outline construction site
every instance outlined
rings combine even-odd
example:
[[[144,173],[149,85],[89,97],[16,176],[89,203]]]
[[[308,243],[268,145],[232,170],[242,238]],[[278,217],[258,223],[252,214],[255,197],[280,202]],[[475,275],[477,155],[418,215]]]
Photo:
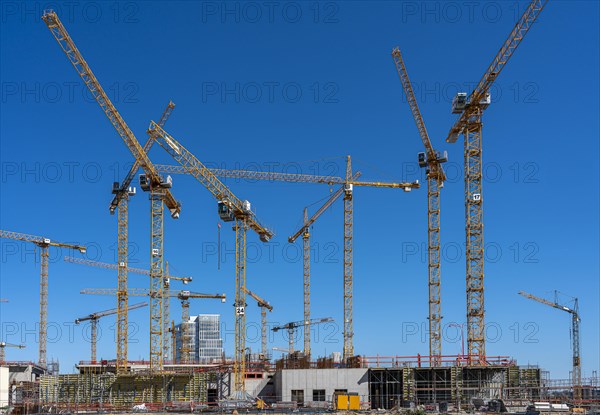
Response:
[[[422,142],[422,151],[415,156],[427,182],[362,180],[362,172],[353,168],[353,157],[344,155],[344,175],[322,175],[209,167],[187,148],[194,143],[174,138],[168,131],[168,121],[176,105],[169,101],[157,121],[151,121],[143,139],[138,139],[101,84],[82,53],[104,42],[102,25],[86,31],[85,22],[78,22],[77,36],[69,34],[69,22],[54,9],[45,9],[36,24],[45,25],[56,58],[44,64],[61,69],[65,58],[76,71],[62,71],[65,81],[81,80],[117,134],[105,140],[121,140],[129,151],[131,166],[125,178],[112,184],[109,213],[115,216],[117,262],[104,262],[86,258],[88,246],[20,232],[28,221],[4,217],[0,238],[34,246],[40,269],[38,341],[20,344],[0,337],[0,413],[25,414],[43,413],[212,412],[288,412],[369,411],[419,413],[559,413],[600,414],[600,378],[592,366],[586,373],[582,357],[581,320],[578,298],[556,294],[554,298],[534,295],[514,286],[515,302],[539,304],[536,310],[560,321],[566,339],[568,318],[570,349],[560,353],[569,364],[569,379],[554,379],[542,365],[523,363],[507,353],[487,353],[486,323],[485,295],[494,295],[484,284],[484,241],[482,136],[484,112],[494,110],[491,90],[510,60],[528,60],[516,50],[529,31],[545,31],[545,25],[536,21],[551,4],[548,0],[534,0],[522,4],[513,27],[507,24],[504,44],[489,44],[489,56],[475,56],[478,65],[490,64],[472,90],[457,93],[450,108],[455,119],[444,139],[449,145],[463,141],[464,149],[438,150],[442,143],[430,139],[407,68],[412,67],[399,47],[389,47],[389,70],[397,72],[399,83],[389,87],[404,98],[403,111],[409,111],[416,125],[402,127],[411,138]],[[410,355],[370,355],[354,345],[361,335],[353,326],[362,317],[354,312],[354,256],[362,255],[354,246],[354,191],[360,187],[398,189],[420,199],[420,214],[427,217],[425,265],[417,279],[427,290],[427,350],[416,350]],[[289,302],[286,298],[264,298],[261,282],[253,280],[248,248],[252,237],[267,245],[280,236],[264,222],[250,202],[234,194],[224,179],[313,184],[331,189],[326,199],[315,208],[304,208],[302,223],[284,242],[292,244],[301,240],[301,259],[297,274],[290,277],[289,296],[302,297],[303,310],[296,310],[297,321],[271,325],[272,317]],[[219,225],[234,230],[235,240],[234,292],[210,294],[192,290],[196,280],[173,270],[164,253],[168,222],[184,213],[173,177],[188,175],[212,196]],[[113,272],[112,288],[84,288],[94,282],[75,282],[84,296],[105,296],[115,301],[112,309],[75,310],[74,323],[90,325],[90,357],[80,357],[71,374],[62,372],[56,362],[48,358],[49,290],[50,251],[61,248],[70,254],[59,259],[82,272],[88,266]],[[330,294],[343,304],[340,351],[321,355],[311,351],[311,329],[335,323],[332,317],[314,317],[311,301],[311,232],[316,221],[339,199],[343,204],[343,236],[340,292]],[[443,218],[447,223],[464,220],[465,268],[460,280],[466,283],[466,297],[442,296],[442,202],[449,153],[464,162],[464,218]],[[150,201],[150,252],[142,252],[148,268],[130,266],[129,207],[137,182]],[[444,342],[442,304],[461,303],[465,320],[461,353],[449,352]],[[132,321],[149,319],[149,331],[140,334],[150,346],[145,357],[133,359],[129,344]],[[233,303],[234,339],[232,356],[225,353],[221,317],[215,303]],[[99,350],[99,321],[116,319],[114,350]],[[260,311],[259,350],[252,350],[248,338],[247,310],[251,307]],[[173,164],[155,164],[149,154],[155,143],[173,159]],[[36,362],[18,360],[19,349],[38,348]],[[132,274],[148,278],[149,288],[133,288],[128,280]],[[287,348],[274,347],[269,338],[275,332],[288,341]],[[194,316],[189,305],[200,298],[207,313]],[[3,311],[21,300],[13,297],[1,299]],[[381,319],[395,325],[393,314],[384,312]],[[77,230],[65,226],[65,233],[78,240]],[[171,310],[171,301],[181,304],[181,311]],[[28,302],[37,304],[37,295],[29,295]],[[598,331],[598,327],[585,326],[585,330]]]

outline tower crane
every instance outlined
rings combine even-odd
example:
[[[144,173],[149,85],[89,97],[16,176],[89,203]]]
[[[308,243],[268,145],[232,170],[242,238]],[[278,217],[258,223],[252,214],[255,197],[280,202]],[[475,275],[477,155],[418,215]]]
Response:
[[[397,183],[365,182],[357,181],[361,173],[352,174],[351,158],[347,155],[346,166],[346,175],[343,186],[335,192],[311,218],[307,220],[307,212],[305,212],[305,221],[302,228],[289,238],[288,242],[294,242],[302,233],[303,237],[304,309],[305,321],[308,322],[304,335],[305,354],[310,355],[310,257],[309,226],[336,200],[343,195],[344,205],[344,245],[343,268],[343,313],[344,323],[343,335],[344,339],[343,354],[343,359],[346,360],[354,356],[353,334],[353,187],[357,182],[373,187],[383,187],[400,188],[407,192],[420,186],[418,181],[411,183]]]
[[[572,308],[568,306],[559,303],[558,292],[555,292],[555,299],[552,301],[542,298],[536,296],[523,291],[519,291],[519,294],[524,297],[529,299],[566,312],[571,315],[571,329],[572,351],[572,372],[574,391],[574,399],[576,402],[580,402],[582,398],[581,383],[581,371],[580,338],[580,320],[578,308],[578,299],[573,297],[574,305]]]
[[[128,206],[129,198],[135,194],[135,188],[130,187],[132,182],[139,169],[140,165],[139,161],[135,160],[122,183],[114,182],[112,193],[115,195],[109,207],[111,215],[118,211],[118,230],[117,234],[118,240],[118,260],[119,264],[118,275],[118,285],[120,289],[117,295],[117,302],[119,311],[117,321],[118,331],[117,352],[117,372],[122,373],[127,361],[127,340],[128,336],[127,332],[128,328],[127,301],[126,294],[127,290],[128,268]],[[157,124],[164,126],[175,106],[171,100],[159,120]],[[169,301],[163,302],[163,332],[168,327],[169,315]],[[149,136],[143,148],[147,155],[154,142]],[[165,334],[163,337],[163,352],[165,356],[168,352],[168,338]],[[162,281],[168,285],[162,288],[169,290],[168,283],[168,278]],[[168,273],[168,262],[167,264],[167,275]]]
[[[122,268],[120,265],[72,257],[64,257],[65,262],[73,263],[114,270],[121,272]],[[170,274],[169,269],[169,262],[166,260],[165,274],[163,277],[163,291],[170,291],[170,280],[182,281],[184,285],[192,281],[192,277],[178,277]],[[170,302],[168,299],[162,301],[163,321],[168,323],[164,327],[163,333],[167,333],[169,328],[170,314]],[[150,271],[145,269],[127,267],[128,273],[133,273],[150,276]],[[163,352],[166,357],[169,353],[169,338],[166,334],[162,339],[166,340],[166,346],[164,343]],[[117,338],[117,350],[127,349],[127,345],[119,345],[118,342],[121,341],[127,342],[127,339]],[[127,314],[127,310],[125,310],[125,314]]]
[[[486,365],[484,286],[484,234],[482,180],[483,175],[482,160],[482,114],[491,102],[489,90],[545,6],[548,0],[533,0],[529,4],[479,82],[469,96],[465,93],[458,93],[452,104],[452,113],[461,114],[450,130],[446,142],[455,143],[461,133],[464,137],[464,161],[466,233],[466,270],[468,359],[470,364]]]
[[[273,308],[270,303],[265,300],[253,292],[249,290],[245,287],[243,287],[244,291],[249,295],[255,300],[257,301],[257,304],[261,311],[261,354],[265,360],[267,356],[267,311],[272,312]]]
[[[147,154],[98,81],[57,15],[53,10],[45,10],[42,19],[85,84],[126,145],[145,174],[140,176],[140,186],[142,190],[150,192],[151,208],[151,243],[150,262],[151,266],[150,289],[154,293],[150,297],[150,371],[163,371],[163,314],[162,310],[163,272],[163,228],[164,218],[163,203],[167,206],[173,218],[179,218],[181,206],[171,193],[172,182],[169,177],[165,178],[157,172]],[[118,346],[126,345],[126,333],[127,325],[125,312],[127,300],[125,296],[126,288],[126,274],[122,270],[118,298],[118,307],[121,311],[118,317]],[[120,349],[117,358],[117,373],[124,373],[127,369],[127,350]],[[126,235],[119,235],[119,262],[126,266],[127,259],[126,250]],[[120,214],[125,215],[126,208]],[[125,231],[124,227],[119,231]]]
[[[0,342],[0,363],[5,363],[6,361],[6,355],[5,348],[9,347],[22,349],[26,347],[25,345],[19,344],[20,345],[4,342]]]
[[[441,208],[440,193],[446,179],[442,164],[447,161],[447,152],[440,153],[433,148],[412,87],[400,49],[396,47],[392,52],[392,56],[421,139],[426,151],[418,154],[419,167],[426,167],[427,188],[428,224],[428,291],[429,313],[429,353],[431,366],[440,366],[442,353],[441,275],[440,250],[440,212]]]
[[[171,290],[164,293],[164,297],[171,298],[176,298],[181,301],[182,311],[182,323],[181,327],[182,343],[182,348],[181,353],[182,359],[182,363],[190,363],[191,345],[192,340],[186,325],[190,319],[189,304],[189,299],[219,299],[224,303],[226,300],[226,294],[208,294],[192,292],[185,290],[176,291]],[[80,291],[81,294],[104,295],[116,295],[117,290],[108,288],[110,289],[84,289]],[[152,291],[147,289],[139,288],[128,288],[128,296],[152,296]]]
[[[304,316],[305,325],[304,336],[304,354],[310,356],[311,352],[310,347],[310,228],[315,221],[338,199],[344,194],[345,184],[331,195],[329,199],[309,218],[307,208],[304,209],[304,218],[302,227],[293,235],[288,238],[288,243],[294,243],[301,234],[303,238],[303,294]],[[353,180],[358,179],[362,173],[356,172],[353,177]]]
[[[309,322],[303,321],[290,322],[283,325],[277,326],[272,328],[272,331],[276,332],[280,330],[288,330],[288,341],[289,342],[288,351],[290,354],[294,353],[295,333],[296,329],[300,327],[305,327],[305,330],[307,325],[315,325],[334,321],[332,318],[329,317],[325,318],[319,318],[310,320]]]
[[[246,230],[251,229],[257,233],[261,241],[268,242],[273,235],[273,231],[262,225],[251,210],[250,202],[240,200],[212,173],[190,152],[152,120],[150,127],[151,134],[155,141],[206,188],[211,192],[218,202],[218,214],[224,222],[235,221],[236,243],[236,296],[234,305],[235,313],[235,347],[234,370],[234,395],[245,392],[245,342],[246,320],[245,314],[246,296],[246,261],[247,257],[246,246]]]
[[[48,238],[3,230],[0,230],[0,237],[3,238],[33,243],[40,248],[40,262],[41,266],[40,277],[40,312],[39,335],[39,354],[38,363],[45,368],[47,361],[47,324],[48,302],[48,276],[49,254],[49,247],[55,247],[73,249],[77,250],[81,253],[86,253],[86,247],[81,245],[56,242]]]
[[[352,174],[351,157],[346,156],[346,173],[345,177],[311,175],[303,174],[295,174],[241,170],[209,169],[215,176],[231,178],[290,182],[299,183],[342,184],[344,199],[344,262],[343,266],[344,274],[344,360],[354,355],[353,340],[353,303],[352,299],[353,279],[353,186],[403,189],[407,192],[420,187],[418,181],[410,183],[391,183],[355,180],[359,177]],[[305,290],[304,295],[305,311],[310,309],[309,296],[310,284],[306,284],[306,264],[310,262],[310,254],[305,250],[304,255],[304,284]],[[157,165],[157,169],[162,173],[177,174],[184,174],[189,172],[185,169],[178,166],[162,165]],[[310,342],[304,345],[310,353]],[[299,232],[304,232],[304,227]]]
[[[91,325],[91,361],[96,362],[97,331],[97,324],[99,319],[106,316],[113,315],[118,313],[118,309],[112,309],[103,311],[90,314],[86,316],[75,319],[75,324],[79,324],[84,321],[90,321]],[[143,302],[129,306],[127,311],[145,307],[149,304],[147,302]]]

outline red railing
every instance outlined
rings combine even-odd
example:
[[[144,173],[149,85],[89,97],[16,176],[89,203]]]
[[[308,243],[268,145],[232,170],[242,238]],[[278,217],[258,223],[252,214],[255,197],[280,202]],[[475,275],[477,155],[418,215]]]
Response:
[[[418,354],[413,356],[361,356],[361,366],[371,368],[384,367],[431,367],[430,363],[433,359],[428,355],[422,355]],[[473,362],[477,362],[480,360],[474,356],[472,358],[467,355],[444,355],[439,358],[441,366],[470,366]],[[508,356],[486,356],[485,361],[488,366],[511,366],[516,365],[516,361],[512,358]]]
[[[432,358],[428,355],[422,355],[418,354],[410,356],[383,356],[379,355],[371,356],[358,356],[357,364],[352,367],[373,368],[422,367],[431,367]],[[183,369],[189,369],[206,371],[209,370],[222,370],[230,368],[234,363],[230,359],[216,363],[198,363],[196,362],[188,364],[167,362],[163,363],[172,370]],[[439,357],[439,366],[475,366],[474,362],[480,362],[479,357],[464,355],[443,355]],[[508,356],[486,356],[485,361],[487,366],[512,366],[516,365],[516,360]],[[275,368],[275,363],[268,361],[262,362],[247,362],[247,372],[256,372],[273,371]],[[80,366],[95,366],[97,365],[109,368],[115,367],[116,361],[112,360],[108,361],[80,361]],[[145,366],[150,364],[145,360],[129,361],[127,366]],[[317,360],[308,362],[308,367],[318,367]],[[334,363],[332,367],[348,367],[342,363]]]

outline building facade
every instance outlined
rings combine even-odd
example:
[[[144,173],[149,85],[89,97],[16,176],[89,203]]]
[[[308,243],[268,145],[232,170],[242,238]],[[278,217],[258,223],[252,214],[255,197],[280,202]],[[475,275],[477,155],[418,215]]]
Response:
[[[187,324],[187,333],[190,337],[191,341],[191,352],[190,361],[201,363],[213,363],[222,359],[223,351],[223,341],[221,335],[220,318],[220,314],[203,314],[191,317]],[[182,343],[181,330],[181,324],[177,326],[176,335],[176,356],[179,361],[182,361],[181,350]]]

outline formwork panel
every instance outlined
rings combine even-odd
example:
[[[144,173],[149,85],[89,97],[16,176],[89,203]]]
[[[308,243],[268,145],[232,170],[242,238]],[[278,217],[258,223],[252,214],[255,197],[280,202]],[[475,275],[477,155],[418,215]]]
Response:
[[[118,376],[111,373],[99,374],[92,373],[69,375],[43,376],[40,380],[40,401],[42,405],[48,407],[65,408],[73,410],[100,409],[131,410],[134,405],[144,404],[156,407],[167,407],[176,403],[206,403],[208,399],[207,393],[208,385],[216,383],[216,374],[204,372],[185,374],[137,375],[126,375]]]
[[[451,407],[459,409],[467,409],[472,408],[474,400],[481,400],[502,399],[519,406],[525,400],[531,401],[540,397],[541,379],[541,371],[536,368],[520,368],[516,366],[491,366],[483,367],[449,366],[447,367],[413,367],[391,368],[375,368],[369,369],[369,396],[372,409],[391,409],[395,407],[407,407],[412,404],[421,405],[447,404]]]

